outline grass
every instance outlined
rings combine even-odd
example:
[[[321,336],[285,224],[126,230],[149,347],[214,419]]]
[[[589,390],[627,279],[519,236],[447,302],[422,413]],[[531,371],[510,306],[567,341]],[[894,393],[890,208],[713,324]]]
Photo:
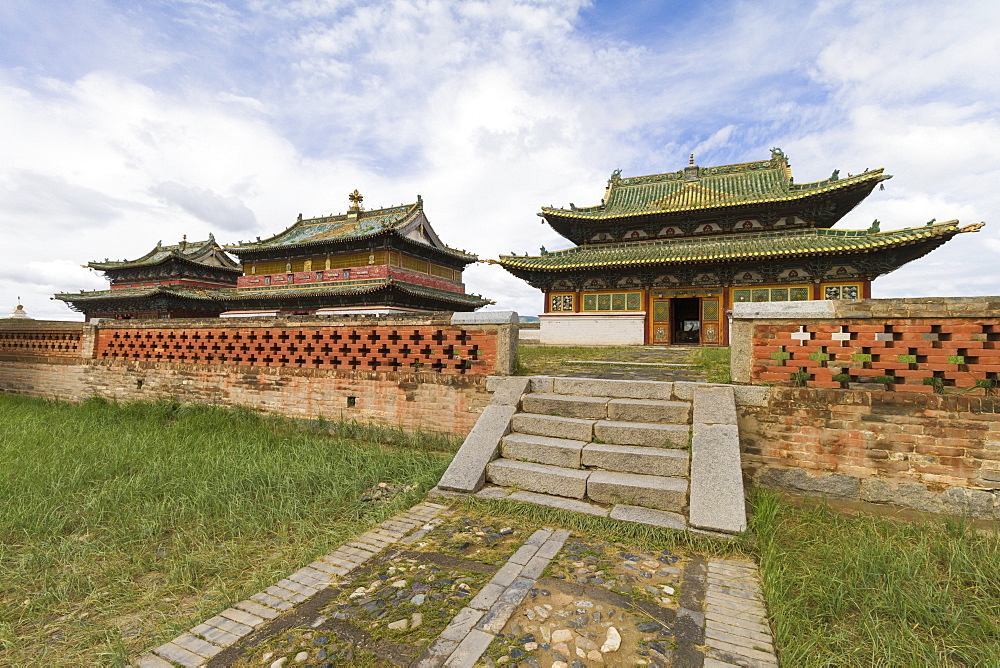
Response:
[[[517,375],[541,375],[554,367],[558,367],[564,360],[604,360],[616,354],[625,354],[635,349],[631,346],[558,346],[526,345],[522,343],[518,348]]]
[[[309,427],[247,411],[160,403],[112,404],[94,399],[78,405],[0,394],[0,650],[0,665],[125,665],[127,656],[154,646],[266,586],[380,520],[418,501],[443,473],[456,444],[448,438],[405,435],[398,430],[359,425],[313,424]],[[362,502],[365,492],[381,481],[409,490],[376,502]]]
[[[271,583],[375,523],[419,500],[447,465],[456,440],[352,423],[294,423],[249,412],[161,403],[111,404],[96,399],[76,405],[0,394],[0,665],[125,665],[128,656],[153,647]],[[915,525],[881,517],[843,515],[818,502],[795,506],[770,493],[756,492],[750,535],[727,541],[514,502],[471,499],[462,501],[470,514],[534,526],[561,526],[579,534],[648,549],[677,549],[709,555],[751,554],[759,559],[776,645],[784,666],[847,666],[1000,665],[1000,533],[976,531],[961,521],[936,518]],[[360,500],[378,481],[412,489],[373,503]]]
[[[504,499],[484,499],[470,497],[460,501],[468,513],[478,517],[503,519],[509,524],[536,526],[554,526],[571,530],[574,536],[599,539],[631,546],[642,551],[656,551],[666,549],[679,549],[694,553],[724,557],[735,555],[753,555],[755,550],[753,540],[747,535],[729,539],[720,539],[683,531],[675,531],[634,523]]]
[[[730,347],[702,347],[697,352],[694,360],[697,365],[705,374],[707,382],[728,384],[732,382],[730,371]]]
[[[818,502],[801,507],[780,501],[774,494],[760,492],[755,495],[752,527],[757,533],[762,575],[776,642],[784,666],[1000,666],[1000,534],[979,532],[960,520],[932,519],[914,524],[868,515],[850,516],[835,512]]]

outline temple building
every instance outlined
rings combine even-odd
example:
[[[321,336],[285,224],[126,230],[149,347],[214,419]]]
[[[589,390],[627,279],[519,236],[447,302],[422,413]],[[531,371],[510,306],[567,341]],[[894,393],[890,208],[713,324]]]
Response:
[[[959,233],[980,230],[982,223],[961,227],[954,221],[881,232],[877,219],[868,230],[831,230],[832,226],[890,177],[881,168],[843,177],[835,170],[830,178],[812,183],[795,184],[785,153],[773,148],[769,160],[711,167],[690,164],[679,171],[624,179],[618,170],[611,175],[601,205],[563,208],[543,207],[540,215],[554,230],[577,245],[573,248],[536,255],[501,255],[497,263],[546,294],[541,329],[541,343],[676,344],[728,345],[727,312],[735,302],[794,301],[869,298],[872,280],[932,251]]]
[[[362,206],[363,196],[356,190],[350,195],[351,207],[346,214],[303,219],[301,215],[292,226],[271,238],[225,247],[243,262],[244,272],[235,291],[227,297],[227,316],[294,314],[326,314],[355,311],[385,313],[424,310],[451,311],[471,311],[492,302],[479,296],[466,294],[462,276],[464,268],[477,260],[475,255],[450,248],[441,241],[426,218],[420,196],[415,203],[365,211]]]
[[[367,211],[361,206],[363,198],[357,190],[349,196],[352,203],[348,213],[305,219],[300,215],[292,226],[269,239],[220,247],[212,236],[206,241],[156,247],[138,260],[93,262],[85,266],[104,272],[111,284],[108,290],[55,294],[89,319],[268,316],[346,313],[383,313],[422,311],[472,311],[493,301],[464,292],[463,269],[478,259],[474,255],[445,246],[428,222],[419,195],[415,203]],[[226,251],[240,258],[242,265],[234,261]]]
[[[98,318],[116,319],[213,317],[225,310],[225,303],[217,298],[218,289],[234,288],[243,270],[224,251],[211,234],[206,241],[188,242],[185,237],[179,244],[163,246],[161,241],[147,254],[135,260],[91,262],[84,266],[103,272],[111,287],[105,290],[55,294],[55,298],[64,301],[73,309],[84,313],[87,320]]]

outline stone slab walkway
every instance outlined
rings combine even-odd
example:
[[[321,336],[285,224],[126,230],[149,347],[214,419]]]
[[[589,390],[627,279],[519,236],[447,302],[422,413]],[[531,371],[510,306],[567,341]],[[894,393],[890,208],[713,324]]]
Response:
[[[702,371],[690,363],[698,348],[677,346],[638,346],[625,349],[617,348],[594,360],[576,360],[571,358],[548,361],[532,361],[531,375],[585,377],[621,380],[683,381],[702,382],[706,380]]]
[[[755,564],[743,559],[711,560],[670,550],[651,552],[573,533],[566,528],[535,526],[528,519],[507,525],[497,518],[472,514],[463,507],[424,502],[389,520],[253,596],[136,659],[133,665],[160,668],[168,666],[359,666],[584,668],[590,666],[777,666]]]

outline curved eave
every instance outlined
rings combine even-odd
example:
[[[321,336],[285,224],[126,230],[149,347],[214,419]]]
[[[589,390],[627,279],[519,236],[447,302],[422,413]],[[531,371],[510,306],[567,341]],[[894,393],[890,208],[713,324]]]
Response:
[[[157,286],[149,289],[136,291],[118,290],[93,291],[78,293],[56,293],[53,298],[68,302],[84,302],[119,301],[127,299],[142,299],[162,296],[201,301],[216,301],[217,297],[210,291],[199,292],[187,291],[177,291],[166,289],[162,286]]]
[[[336,290],[326,287],[295,289],[282,289],[256,293],[236,292],[226,296],[226,301],[237,303],[247,301],[279,300],[293,298],[312,298],[368,295],[393,289],[413,296],[458,304],[480,306],[495,303],[478,296],[433,289],[390,279],[354,288]]]
[[[393,236],[417,247],[430,250],[463,262],[470,264],[478,260],[478,256],[447,247],[439,247],[412,239],[400,233],[396,227],[382,228],[367,234],[347,237],[345,236],[278,246],[259,247],[255,245],[236,247],[227,247],[228,251],[242,258],[244,255],[248,258],[264,254],[272,255],[290,251],[307,250],[317,247],[372,240],[382,236]]]
[[[595,260],[545,265],[542,261],[546,256],[532,256],[524,258],[513,256],[500,256],[499,260],[493,262],[500,265],[512,273],[540,272],[545,273],[613,268],[739,262],[826,256],[863,254],[902,248],[909,246],[943,244],[959,233],[979,231],[981,224],[971,225],[960,229],[956,220],[923,228],[906,228],[884,233],[885,238],[871,237],[843,237],[844,243],[836,247],[807,249],[801,248],[757,250],[739,253],[728,252],[708,252],[676,258],[647,258]],[[555,251],[552,255],[578,252],[576,248],[565,251]],[[904,232],[914,232],[903,238],[891,238]],[[699,240],[682,240],[681,243],[695,245]],[[528,258],[534,262],[524,262]]]
[[[728,203],[716,202],[700,205],[669,207],[650,207],[646,209],[632,211],[605,213],[606,205],[601,205],[570,210],[556,207],[542,207],[542,215],[551,224],[550,217],[576,222],[593,222],[617,220],[653,215],[680,214],[691,211],[709,211],[715,209],[723,210],[759,204],[798,203],[820,195],[846,191],[861,186],[874,188],[878,183],[893,177],[883,174],[884,167],[858,175],[836,181],[822,181],[794,186],[786,195],[771,197],[749,197]],[[829,185],[815,185],[825,183]]]
[[[196,261],[174,251],[171,251],[171,254],[158,261],[152,262],[146,262],[139,260],[127,262],[111,263],[100,263],[92,262],[88,263],[87,267],[104,272],[127,269],[146,267],[154,267],[163,265],[172,260],[180,262],[188,265],[220,270],[242,275],[242,268],[235,263],[232,267],[210,264]]]

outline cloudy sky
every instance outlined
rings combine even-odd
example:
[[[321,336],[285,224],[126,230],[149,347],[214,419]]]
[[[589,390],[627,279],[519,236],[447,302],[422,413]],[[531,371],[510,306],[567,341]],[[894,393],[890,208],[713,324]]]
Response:
[[[19,297],[34,318],[80,318],[50,295],[56,292],[103,288],[107,282],[81,265],[91,260],[136,258],[156,244],[215,236],[226,243],[279,232],[297,218],[345,211],[348,193],[358,187],[370,208],[424,199],[428,217],[445,242],[486,258],[569,246],[534,215],[542,205],[598,204],[612,169],[629,176],[676,170],[692,151],[703,166],[767,158],[773,145],[788,153],[798,183],[882,166],[895,177],[838,225],[862,229],[878,217],[883,230],[957,218],[964,224],[987,221],[982,233],[959,236],[940,250],[875,282],[876,297],[1000,294],[1000,6],[996,0],[786,1],[777,10],[762,2],[635,0],[403,0],[375,2],[344,0],[0,0],[0,312],[10,312]],[[469,268],[467,287],[525,315],[539,312],[540,294],[494,265]]]

